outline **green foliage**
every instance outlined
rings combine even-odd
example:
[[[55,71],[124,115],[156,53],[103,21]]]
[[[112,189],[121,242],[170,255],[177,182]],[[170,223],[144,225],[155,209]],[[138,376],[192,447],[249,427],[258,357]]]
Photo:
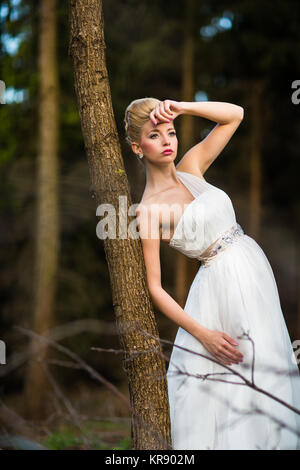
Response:
[[[62,433],[57,432],[53,432],[43,443],[47,448],[54,450],[62,450],[68,447],[78,446],[80,443],[80,439],[79,439],[75,436],[73,432],[69,431],[68,432]]]
[[[105,438],[111,432],[113,437],[114,432],[121,433],[127,432],[123,425],[120,423],[104,422],[95,423],[86,421],[81,427],[81,434],[77,428],[67,425],[61,425],[58,430],[53,430],[47,437],[41,440],[41,444],[48,449],[53,450],[82,449],[92,448],[90,450],[127,450],[131,448],[131,440],[129,436],[119,438]]]
[[[130,450],[131,448],[131,439],[129,438],[125,438],[120,441],[119,446],[111,448],[113,449],[111,450]]]

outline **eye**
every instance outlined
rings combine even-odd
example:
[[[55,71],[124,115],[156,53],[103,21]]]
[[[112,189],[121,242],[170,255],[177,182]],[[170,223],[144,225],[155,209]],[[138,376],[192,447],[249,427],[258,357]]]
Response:
[[[172,131],[168,134],[175,135],[176,135],[176,132]],[[158,135],[159,134],[153,134],[150,136],[151,140],[153,136],[154,137]]]

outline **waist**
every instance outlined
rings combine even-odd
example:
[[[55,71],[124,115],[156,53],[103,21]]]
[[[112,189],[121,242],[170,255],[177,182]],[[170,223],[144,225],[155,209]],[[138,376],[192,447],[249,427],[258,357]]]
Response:
[[[207,248],[197,259],[201,261],[203,267],[209,266],[214,259],[229,246],[239,239],[238,238],[244,235],[244,231],[238,223],[233,226],[228,230],[222,233],[220,237]]]

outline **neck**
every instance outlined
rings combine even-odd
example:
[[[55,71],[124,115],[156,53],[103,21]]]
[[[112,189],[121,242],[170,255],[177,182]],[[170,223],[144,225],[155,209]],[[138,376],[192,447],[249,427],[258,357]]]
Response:
[[[164,190],[170,187],[178,185],[178,179],[176,174],[176,170],[175,166],[173,162],[167,165],[162,166],[152,165],[147,162],[146,165],[146,185],[148,189],[154,192]]]

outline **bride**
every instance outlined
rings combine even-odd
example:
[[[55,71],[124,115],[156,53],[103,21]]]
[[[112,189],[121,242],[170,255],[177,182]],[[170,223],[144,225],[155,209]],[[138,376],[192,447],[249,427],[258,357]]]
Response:
[[[277,287],[272,269],[264,252],[254,239],[248,236],[237,222],[231,199],[223,190],[211,184],[204,178],[204,174],[226,145],[242,121],[244,112],[241,106],[224,102],[179,102],[148,97],[132,101],[125,110],[126,140],[145,167],[146,183],[144,193],[136,211],[144,256],[149,293],[155,306],[179,326],[170,359],[167,375],[173,449],[281,449],[300,449],[300,418],[295,409],[300,410],[300,375],[281,307]],[[187,256],[201,261],[201,265],[191,285],[184,309],[164,290],[161,283],[160,246],[161,240]],[[174,119],[181,114],[200,116],[217,123],[208,135],[186,153],[175,167],[178,145]]]

